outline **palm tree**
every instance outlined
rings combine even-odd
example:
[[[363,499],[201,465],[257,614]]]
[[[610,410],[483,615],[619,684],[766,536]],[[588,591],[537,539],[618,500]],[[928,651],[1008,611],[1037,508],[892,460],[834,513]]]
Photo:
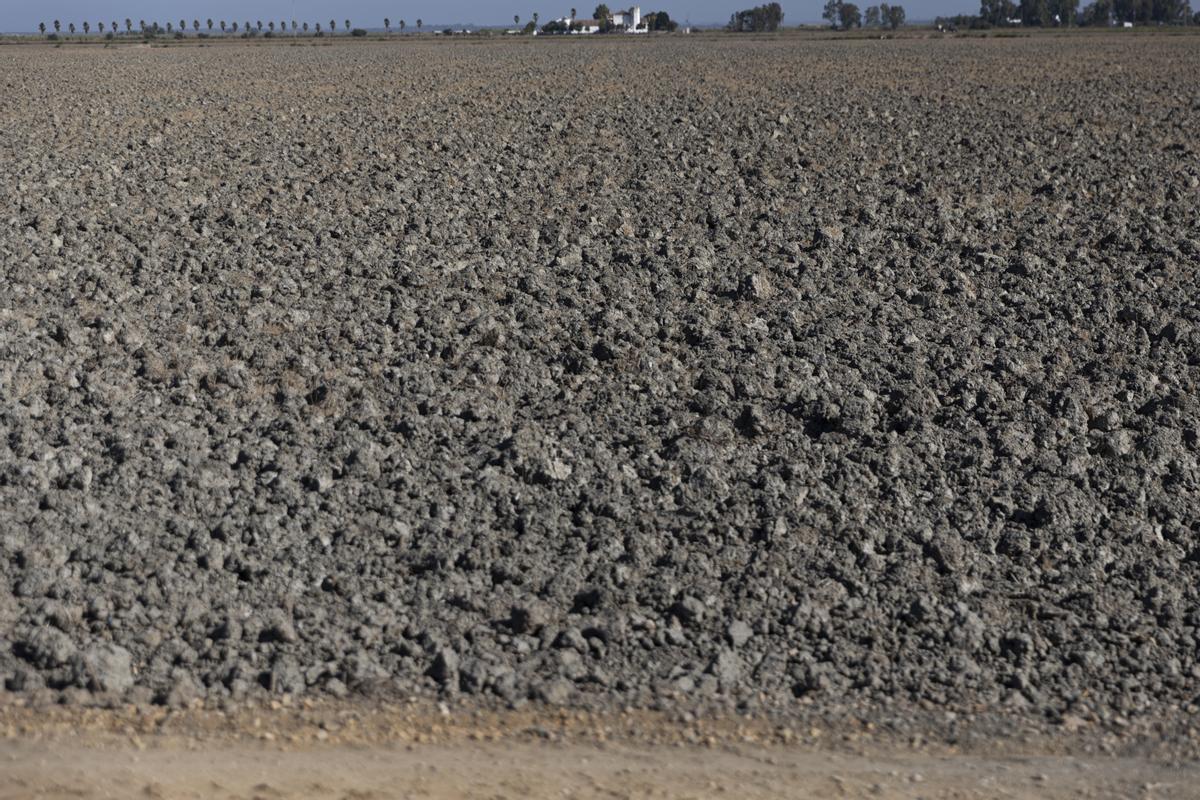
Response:
[[[244,25],[243,30],[244,32],[248,34],[251,30],[251,25],[249,21],[247,20]]]
[[[420,31],[423,25],[423,23],[422,19],[418,18],[416,21],[416,25],[418,29],[418,31]]]
[[[47,25],[43,22],[39,22],[39,32],[43,35],[45,34]]]
[[[348,32],[352,31],[351,30],[351,22],[349,19],[345,20],[345,25],[344,30]]]
[[[292,20],[291,24],[292,32],[295,37],[298,25],[296,20]],[[305,31],[307,31],[307,23],[305,26]]]
[[[513,20],[514,18],[514,26],[519,27],[519,15],[514,15]]]
[[[101,21],[97,23],[98,31],[99,33],[103,34],[105,29],[105,22]]]
[[[111,30],[114,35],[118,32],[118,26],[116,22],[117,21],[112,21],[111,24]]]
[[[90,33],[90,23],[87,21],[83,21],[82,25],[85,36]]]
[[[256,24],[257,30],[261,33],[263,26],[262,20],[258,20]]]
[[[53,21],[53,26],[56,34],[61,33],[61,22],[57,19]]]
[[[178,29],[182,32],[186,32],[187,27],[186,22],[183,18],[179,22],[179,27]]]
[[[233,21],[231,27],[233,35],[237,33],[239,29],[239,25],[237,21]]]
[[[336,31],[336,21],[331,19],[329,24],[331,33],[335,33]]]
[[[200,21],[197,19],[193,19],[193,29],[198,35],[201,25]]]
[[[319,22],[315,23],[315,33],[318,35],[322,34],[321,33],[321,24],[322,23]]]
[[[309,25],[308,21],[303,23],[303,28],[302,28],[304,33],[307,34],[309,30]]]
[[[131,34],[132,28],[132,21],[130,18],[126,18],[125,23],[127,34]]]
[[[169,20],[166,25],[167,32],[170,33],[173,31],[173,23]]]
[[[69,32],[72,35],[76,34],[75,33],[75,25],[73,22],[68,24]]]
[[[384,20],[384,25],[386,33],[390,36],[390,30],[391,24],[390,19],[385,17]]]
[[[139,20],[139,27],[140,31],[144,34],[146,30],[146,24],[144,20]]]
[[[206,21],[207,31],[211,34],[214,27],[214,22],[212,18],[208,18]]]
[[[576,17],[577,13],[577,9],[573,7],[570,11],[570,16],[572,21],[574,21]]]
[[[286,33],[287,29],[287,25],[286,21],[281,20],[279,23],[279,27],[281,34]]]
[[[218,23],[222,33],[223,37],[226,32],[227,25],[226,21],[222,20]]]
[[[539,19],[539,15],[537,11],[532,14],[532,19],[536,28]]]
[[[399,22],[399,26],[402,34],[404,33],[406,27],[406,23],[402,18]]]
[[[273,21],[269,21],[268,23],[268,27],[269,31],[273,34],[275,29],[275,22]]]

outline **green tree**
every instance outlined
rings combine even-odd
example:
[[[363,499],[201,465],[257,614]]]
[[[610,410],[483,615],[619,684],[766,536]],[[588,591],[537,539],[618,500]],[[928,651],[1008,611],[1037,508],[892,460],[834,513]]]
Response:
[[[223,35],[225,34],[227,29],[227,24],[225,20],[220,20],[219,26]]]
[[[351,20],[347,19],[343,22],[345,22],[344,30],[349,31],[352,29],[351,22]]]
[[[129,18],[125,18],[125,25],[127,32],[127,34],[131,34],[132,28],[132,20]]]
[[[839,20],[842,28],[845,30],[861,27],[861,15],[858,6],[852,3],[842,3],[839,10]]]
[[[90,33],[90,24],[87,20],[82,23],[82,26],[85,36]]]
[[[420,32],[422,27],[423,27],[423,22],[421,18],[416,19],[416,27],[418,28],[418,32]]]
[[[826,0],[822,13],[822,18],[828,22],[832,28],[837,28],[840,23],[840,14],[841,0]]]
[[[43,36],[46,32],[47,27],[45,23],[40,21],[39,26],[39,31]]]
[[[784,15],[782,8],[778,2],[772,2],[768,4],[737,12],[732,15],[727,29],[736,32],[772,32],[778,30],[783,20]]]
[[[1013,0],[981,0],[980,17],[993,26],[1001,26],[1007,24],[1007,20],[1016,16],[1017,8]]]
[[[1052,21],[1047,0],[1020,0],[1018,8],[1018,15],[1021,19],[1023,26],[1048,27]]]
[[[390,19],[385,17],[384,22],[385,32],[390,36],[391,23]]]
[[[206,23],[207,31],[211,34],[213,30],[214,26],[214,22],[212,18],[207,18]]]
[[[302,27],[303,33],[307,34],[309,30],[309,24],[308,22],[304,22]]]
[[[864,27],[879,27],[882,25],[881,6],[868,6],[864,13]]]
[[[329,26],[331,33],[336,33],[336,21],[331,19],[329,25]]]
[[[896,30],[905,23],[906,13],[903,6],[897,5],[888,7],[887,15],[884,21],[891,30]]]
[[[401,19],[399,25],[402,34],[403,34],[406,28],[406,24],[405,20]]]
[[[56,34],[61,33],[61,22],[57,19],[52,22]]]

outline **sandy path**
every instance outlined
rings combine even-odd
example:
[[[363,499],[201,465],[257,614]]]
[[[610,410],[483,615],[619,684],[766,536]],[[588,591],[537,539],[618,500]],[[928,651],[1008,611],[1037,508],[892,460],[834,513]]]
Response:
[[[535,744],[475,744],[356,747],[334,746],[285,751],[264,745],[206,747],[156,746],[143,751],[132,745],[89,747],[78,743],[47,745],[25,742],[0,744],[0,798],[113,798],[141,796],[155,798],[515,798],[568,797],[589,798],[696,797],[1063,798],[1196,797],[1200,770],[1167,768],[1129,759],[1099,760],[1053,757],[994,759],[895,753],[860,755],[777,748],[740,747],[725,749]]]

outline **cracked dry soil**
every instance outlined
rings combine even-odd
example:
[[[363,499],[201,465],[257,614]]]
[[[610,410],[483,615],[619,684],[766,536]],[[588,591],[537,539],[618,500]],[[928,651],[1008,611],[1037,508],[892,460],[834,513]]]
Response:
[[[0,679],[15,703],[232,708],[277,697],[413,698],[460,707],[573,707],[904,720],[911,710],[1000,715],[1031,727],[1133,731],[1194,754],[1200,675],[1200,385],[1200,157],[1200,38],[1108,35],[1017,39],[853,41],[794,38],[673,37],[648,41],[391,43],[140,48],[0,47]]]

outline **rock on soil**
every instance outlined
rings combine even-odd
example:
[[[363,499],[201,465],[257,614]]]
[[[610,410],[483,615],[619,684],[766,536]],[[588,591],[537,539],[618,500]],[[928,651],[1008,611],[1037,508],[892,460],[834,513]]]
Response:
[[[180,706],[290,695],[373,695],[578,705],[798,709],[1005,708],[1031,719],[1114,723],[1200,704],[1200,308],[1197,304],[1200,50],[1192,37],[838,41],[680,37],[637,41],[3,49],[0,184],[0,680],[8,690],[67,703],[102,697]]]

